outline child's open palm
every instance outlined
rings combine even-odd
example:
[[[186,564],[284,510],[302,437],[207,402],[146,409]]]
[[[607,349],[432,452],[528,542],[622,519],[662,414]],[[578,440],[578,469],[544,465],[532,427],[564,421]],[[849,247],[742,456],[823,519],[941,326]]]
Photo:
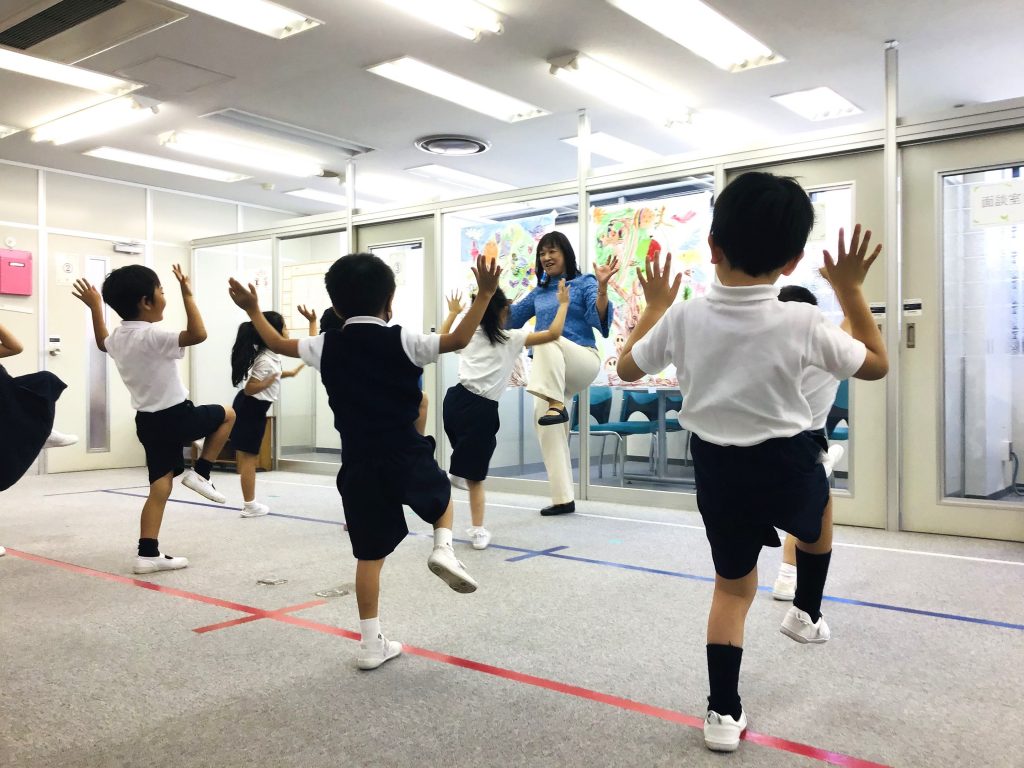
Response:
[[[90,309],[102,307],[102,298],[98,290],[84,278],[80,278],[75,281],[72,293],[74,297],[86,304]]]
[[[317,320],[317,316],[315,311],[306,307],[307,306],[301,304],[297,306],[297,312],[309,322],[314,324]]]
[[[462,295],[460,291],[456,290],[451,293],[447,298],[447,305],[449,313],[455,315],[461,314],[464,310],[464,306],[462,302]]]
[[[671,252],[666,257],[664,268],[660,267],[660,256],[656,256],[652,259],[646,261],[643,269],[637,267],[638,280],[643,290],[648,307],[665,311],[674,303],[681,284],[682,274],[677,275],[670,284],[669,279],[671,268]]]
[[[249,284],[247,288],[233,278],[229,278],[229,295],[233,302],[240,308],[247,312],[259,311],[258,296],[254,285]]]
[[[861,287],[870,268],[882,250],[882,244],[877,244],[869,257],[867,255],[871,237],[871,230],[866,231],[861,241],[861,224],[856,224],[848,251],[846,247],[844,230],[840,229],[838,241],[838,257],[834,259],[828,250],[824,251],[825,270],[826,278],[836,290]]]
[[[472,270],[476,278],[479,290],[483,294],[493,296],[498,287],[498,281],[502,271],[496,260],[488,260],[482,255],[477,258],[476,266]]]
[[[179,264],[174,264],[172,267],[173,274],[180,284],[181,291],[183,296],[191,296],[192,294],[190,280],[188,276],[184,274]]]

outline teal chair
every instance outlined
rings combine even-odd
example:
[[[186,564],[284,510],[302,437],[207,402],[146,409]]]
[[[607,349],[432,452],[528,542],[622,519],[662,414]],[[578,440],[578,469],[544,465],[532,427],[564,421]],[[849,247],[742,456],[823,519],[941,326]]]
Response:
[[[850,440],[849,417],[849,380],[842,380],[839,385],[834,402],[827,419],[826,428],[826,433],[831,440]],[[837,426],[841,421],[845,421],[847,426]]]
[[[601,425],[601,429],[618,434],[622,440],[622,450],[620,460],[620,470],[625,473],[626,448],[625,437],[636,435],[650,435],[649,463],[651,473],[655,468],[656,446],[656,437],[658,426],[658,394],[650,392],[626,389],[622,391],[622,399],[619,420]],[[629,417],[635,413],[640,413],[646,416],[646,420],[630,420]]]
[[[615,456],[613,464],[613,477],[616,473],[616,468],[620,463],[619,457],[625,455],[625,446],[623,437],[618,433],[605,428],[610,416],[613,393],[611,388],[607,386],[593,386],[589,388],[590,398],[590,415],[593,420],[589,433],[591,438],[601,437],[601,461],[599,465],[599,478],[603,478],[603,471],[606,443],[608,437],[613,437],[617,440]],[[570,444],[573,436],[579,437],[580,433],[579,410],[579,395],[573,399],[570,421],[570,431],[569,438]],[[624,465],[624,459],[620,462]]]

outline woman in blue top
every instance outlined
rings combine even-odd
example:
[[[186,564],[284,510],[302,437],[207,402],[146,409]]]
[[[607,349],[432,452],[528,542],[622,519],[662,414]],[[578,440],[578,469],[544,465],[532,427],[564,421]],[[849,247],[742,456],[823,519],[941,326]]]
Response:
[[[555,342],[535,347],[533,353],[533,364],[527,389],[535,398],[535,413],[538,438],[551,489],[552,504],[540,511],[545,516],[575,512],[571,462],[568,444],[569,422],[567,404],[597,378],[601,363],[594,336],[595,329],[607,338],[613,315],[607,292],[609,279],[618,271],[618,261],[614,258],[606,265],[594,265],[594,274],[582,275],[577,266],[575,253],[567,237],[558,231],[543,235],[537,246],[536,269],[539,285],[524,298],[511,306],[507,328],[520,328],[531,318],[536,317],[535,332],[544,331],[550,326],[558,310],[558,283],[563,277],[570,288],[571,297],[562,337]]]

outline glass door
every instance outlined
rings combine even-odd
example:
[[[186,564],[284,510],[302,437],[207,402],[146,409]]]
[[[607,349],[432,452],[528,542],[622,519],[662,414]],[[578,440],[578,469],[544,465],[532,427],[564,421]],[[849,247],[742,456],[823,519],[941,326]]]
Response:
[[[908,530],[1024,541],[1024,481],[1019,466],[1024,450],[1024,168],[1023,131],[909,147],[903,152],[904,225],[904,332],[902,356],[903,418],[903,486],[902,527]]]

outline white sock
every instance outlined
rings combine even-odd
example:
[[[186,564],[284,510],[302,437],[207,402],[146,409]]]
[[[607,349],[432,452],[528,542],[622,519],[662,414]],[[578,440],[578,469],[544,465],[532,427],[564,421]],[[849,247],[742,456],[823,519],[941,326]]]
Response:
[[[796,578],[797,572],[796,566],[786,563],[781,563],[779,571],[779,577],[788,580],[792,580]]]
[[[380,628],[380,623],[379,616],[371,619],[360,620],[360,627],[363,645],[367,645],[369,641],[378,639],[381,635]]]
[[[256,506],[258,502],[254,499],[253,500],[244,502],[244,506],[247,508],[251,508]]]
[[[434,547],[443,546],[452,547],[452,530],[448,528],[436,528],[434,531]]]

